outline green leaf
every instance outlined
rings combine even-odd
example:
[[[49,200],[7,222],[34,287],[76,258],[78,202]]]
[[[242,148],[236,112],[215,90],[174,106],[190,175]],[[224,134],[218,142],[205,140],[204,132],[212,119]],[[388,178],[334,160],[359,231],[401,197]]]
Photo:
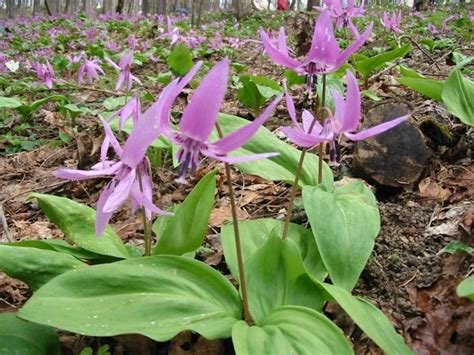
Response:
[[[403,77],[401,78],[395,78],[399,83],[417,92],[430,98],[436,100],[434,101],[442,102],[442,94],[444,83],[440,81],[433,79],[423,78]]]
[[[405,343],[403,339],[395,330],[393,326],[385,314],[370,303],[361,298],[353,296],[345,290],[336,286],[323,283],[320,284],[325,289],[353,320],[387,355],[414,354]]]
[[[361,93],[362,95],[367,97],[374,101],[380,101],[381,99],[374,91],[370,90],[365,90],[361,91]]]
[[[269,180],[281,180],[289,183],[293,183],[301,151],[293,147],[277,138],[265,127],[261,127],[248,143],[241,148],[231,153],[232,156],[251,155],[259,153],[277,152],[281,155],[272,158],[249,162],[235,164],[243,173],[259,176]],[[303,166],[303,172],[300,181],[300,186],[309,185],[317,185],[318,169],[318,157],[313,154],[306,154],[305,160]],[[225,135],[226,135],[249,123],[247,120],[239,117],[220,113],[219,116],[219,123]],[[332,169],[323,161],[323,184],[329,187],[332,186],[333,180]],[[218,139],[217,131],[214,131],[209,140],[214,141]]]
[[[450,75],[445,84],[442,93],[442,99],[449,112],[459,118],[463,123],[474,126],[474,82],[463,76],[459,70],[454,70]]]
[[[233,324],[241,319],[242,310],[239,294],[229,281],[217,271],[201,262],[183,257],[181,256],[155,256],[124,260],[115,263],[92,266],[62,275],[52,280],[35,293],[19,312],[21,318],[41,324],[47,324],[57,328],[89,336],[111,336],[123,334],[142,334],[156,341],[167,341],[182,331],[189,330],[196,332],[209,339],[225,338],[230,336]]]
[[[243,259],[245,263],[255,252],[263,247],[271,233],[276,233],[281,236],[283,231],[284,225],[283,221],[268,218],[248,221],[239,221],[239,227]],[[313,276],[319,280],[323,280],[327,276],[327,272],[325,268],[313,237],[312,232],[297,224],[290,223],[287,238],[292,240],[296,245],[303,260],[306,270]],[[224,251],[226,263],[233,276],[238,280],[239,276],[236,254],[234,233],[232,224],[223,225],[221,231],[222,244]]]
[[[453,254],[457,252],[474,253],[474,248],[473,248],[458,240],[451,240],[448,245],[445,246],[442,250],[442,252],[447,252],[445,253]]]
[[[124,106],[126,102],[126,97],[124,96],[120,96],[122,97],[109,97],[104,100],[103,103],[102,103],[105,108],[110,111],[113,111]]]
[[[257,324],[261,324],[268,315],[277,307],[288,305],[305,306],[320,311],[324,304],[324,294],[318,286],[307,273],[298,249],[291,239],[281,240],[274,230],[267,238],[267,242],[250,257],[245,261],[245,270],[248,293],[249,307],[252,318]]]
[[[280,95],[283,91],[280,85],[275,81],[266,77],[262,76],[255,76],[241,76],[240,79],[242,86],[238,91],[238,96],[239,102],[246,106],[257,109],[264,105],[266,100],[274,96]]]
[[[56,101],[60,102],[63,106],[70,103],[69,99],[66,96],[62,95],[54,95],[35,101],[29,105],[24,105],[16,108],[25,118],[27,118],[42,105],[50,101]]]
[[[380,219],[375,198],[369,188],[361,181],[352,181],[345,185],[336,187],[333,192],[329,192],[322,186],[313,187],[307,186],[303,188],[303,197],[304,205],[319,251],[333,283],[349,291],[354,287],[373,249],[375,239],[380,229]]]
[[[23,105],[21,101],[15,98],[4,97],[0,97],[0,108],[17,108]]]
[[[416,71],[409,68],[403,65],[399,65],[400,73],[403,77],[414,78],[424,78],[424,76],[420,74]]]
[[[175,213],[174,217],[159,216],[152,229],[159,239],[158,243],[153,254],[166,254],[181,255],[195,250],[201,246],[207,231],[209,218],[213,207],[214,197],[216,190],[216,173],[215,171],[208,174],[203,178],[199,182],[186,198],[183,203],[175,209]]]
[[[249,326],[243,321],[236,323],[232,330],[232,340],[237,355],[284,354],[312,355],[325,354],[353,354],[351,347],[341,330],[327,318],[320,313],[308,308],[299,306],[286,306],[275,309],[259,326]]]
[[[288,87],[299,84],[304,84],[306,81],[306,79],[304,75],[299,75],[293,70],[290,69],[286,70],[284,74],[288,84]]]
[[[175,46],[171,53],[167,59],[167,63],[171,70],[174,74],[179,76],[183,76],[192,68],[193,64],[191,51],[187,47],[183,42]]]
[[[458,286],[456,292],[459,297],[466,297],[473,301],[474,301],[474,276],[471,276],[461,282]]]
[[[406,44],[406,45],[384,53],[376,55],[372,57],[365,59],[360,60],[356,59],[355,68],[363,75],[364,79],[368,79],[371,73],[382,66],[388,62],[395,60],[404,56],[411,51],[411,44]]]
[[[98,238],[95,231],[96,212],[91,208],[66,198],[43,194],[33,193],[29,197],[37,199],[40,207],[47,217],[63,231],[65,236],[80,247],[84,249],[98,254],[111,256],[119,258],[129,258],[130,254],[120,238],[110,226],[107,227],[102,237]]]
[[[58,252],[28,247],[11,246],[7,243],[0,246],[0,270],[4,272],[11,277],[25,282],[28,286],[34,290],[38,289],[50,280],[65,272],[88,266],[72,256]]]
[[[16,313],[0,313],[0,355],[7,355],[57,355],[61,355],[61,350],[58,336],[52,327],[27,322],[16,317]]]

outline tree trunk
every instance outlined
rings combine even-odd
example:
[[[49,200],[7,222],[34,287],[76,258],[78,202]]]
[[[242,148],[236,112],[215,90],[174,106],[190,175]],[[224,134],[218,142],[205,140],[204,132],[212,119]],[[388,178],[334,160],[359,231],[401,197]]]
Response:
[[[234,6],[235,15],[238,21],[239,20],[241,19],[241,13],[240,0],[233,0]]]
[[[124,5],[124,0],[118,0],[116,8],[116,13],[122,14]]]
[[[297,5],[297,0],[292,0],[292,1],[289,8],[290,10],[294,10],[295,8],[296,3]]]
[[[306,10],[308,11],[312,11],[313,9],[313,7],[317,5],[316,0],[308,0],[307,5],[307,6]]]
[[[35,15],[39,12],[40,7],[41,3],[41,0],[34,0],[33,3],[33,9],[32,14]]]
[[[6,5],[7,15],[9,19],[13,19],[15,16],[15,1],[13,0],[6,0]]]
[[[146,15],[148,14],[150,9],[150,5],[149,0],[142,0],[142,15]]]
[[[203,9],[203,6],[204,0],[199,0],[199,2],[197,12],[197,26],[198,28],[201,24],[201,21]]]
[[[166,0],[158,0],[157,7],[157,14],[164,15],[166,15],[167,11],[167,4]]]

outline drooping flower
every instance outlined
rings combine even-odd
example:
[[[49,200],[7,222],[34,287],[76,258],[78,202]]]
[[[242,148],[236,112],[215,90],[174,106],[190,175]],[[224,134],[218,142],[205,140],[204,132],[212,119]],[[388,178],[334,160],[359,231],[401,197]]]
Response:
[[[385,12],[384,11],[383,16],[381,20],[382,25],[386,28],[395,33],[403,33],[403,32],[399,27],[401,20],[401,11],[399,11],[398,15],[394,13],[393,13],[391,17],[389,17],[389,13]]]
[[[453,20],[455,20],[459,18],[459,15],[455,14],[452,14],[445,18],[442,22],[442,26],[443,30],[447,31],[449,30],[448,23],[449,22]]]
[[[55,78],[55,74],[54,70],[48,60],[47,59],[45,64],[42,64],[38,62],[36,62],[35,66],[36,74],[39,80],[43,82],[50,90],[53,86],[53,82],[57,80]]]
[[[164,100],[159,116],[163,134],[180,146],[177,156],[180,166],[179,172],[180,180],[183,181],[188,169],[194,174],[198,167],[201,154],[213,159],[230,163],[249,161],[266,158],[278,155],[277,153],[266,153],[246,156],[230,157],[226,155],[239,148],[249,140],[269,117],[282,97],[277,97],[264,111],[259,117],[249,124],[214,142],[208,140],[216,124],[219,111],[227,88],[229,69],[229,60],[226,58],[214,66],[205,77],[194,93],[182,116],[178,125],[179,130],[174,130],[170,124],[170,107],[180,91],[192,78],[199,68],[200,63],[182,79],[167,88],[167,92],[162,94],[168,100]]]
[[[357,130],[361,119],[361,97],[356,78],[351,71],[347,70],[347,82],[346,101],[337,90],[332,89],[331,92],[335,105],[335,113],[326,120],[321,134],[323,138],[329,141],[329,145],[330,161],[333,165],[337,165],[340,160],[339,145],[339,138],[343,135],[350,140],[355,141],[363,140],[370,137],[384,132],[407,120],[411,115],[405,115],[362,131],[355,133],[351,133]]]
[[[99,73],[105,76],[105,73],[100,66],[101,62],[99,59],[89,59],[86,55],[82,55],[83,64],[80,67],[78,73],[78,82],[81,86],[84,81],[84,75],[86,75],[89,84],[92,84],[94,80],[99,80]]]
[[[296,115],[296,112],[294,102],[290,94],[289,94],[285,82],[285,94],[288,113],[293,122],[294,127],[282,127],[281,130],[292,142],[301,147],[310,148],[326,140],[321,134],[324,129],[318,121],[308,110],[304,110],[302,114],[302,123],[298,122]]]
[[[130,196],[132,203],[132,214],[140,207],[144,208],[147,219],[151,219],[153,213],[167,215],[171,214],[152,204],[152,182],[149,172],[149,163],[146,157],[146,149],[159,135],[159,130],[148,127],[150,114],[148,110],[136,124],[130,135],[122,148],[106,121],[102,120],[106,135],[106,140],[102,147],[101,155],[102,161],[92,167],[90,171],[69,169],[62,169],[52,173],[59,178],[73,180],[78,180],[101,177],[112,176],[113,178],[103,190],[97,202],[96,235],[101,236],[114,212],[120,208]],[[110,144],[120,160],[107,160],[106,155]]]
[[[134,124],[138,121],[141,113],[141,108],[140,99],[138,93],[134,93],[136,94],[120,109],[114,113],[109,117],[109,121],[113,119],[114,117],[118,116],[120,117],[119,122],[119,130],[123,130],[125,124],[128,119],[132,117]]]
[[[361,1],[360,7],[355,7],[354,0],[347,0],[347,4],[345,7],[345,1],[341,0],[322,0],[326,6],[325,8],[315,7],[321,11],[328,10],[329,15],[335,19],[337,28],[341,29],[344,26],[349,26],[349,23],[352,23],[352,18],[358,17],[362,17],[365,11],[364,6],[364,0]]]
[[[124,85],[126,91],[130,91],[132,87],[134,81],[141,85],[142,85],[141,81],[135,76],[131,72],[131,66],[133,62],[133,58],[134,54],[133,51],[128,51],[123,54],[118,65],[109,58],[105,58],[107,62],[119,72],[119,73],[116,85],[115,90],[119,90]]]
[[[316,23],[310,49],[306,56],[303,60],[298,60],[289,56],[289,50],[286,43],[286,35],[283,27],[280,29],[279,36],[277,41],[271,40],[266,31],[260,30],[260,35],[266,51],[275,63],[292,69],[301,74],[305,74],[309,76],[308,85],[311,88],[314,79],[317,74],[322,74],[334,72],[346,61],[348,57],[357,51],[363,44],[370,34],[374,23],[371,23],[360,37],[343,51],[341,51],[335,36],[330,16],[327,11],[323,11],[320,15]]]

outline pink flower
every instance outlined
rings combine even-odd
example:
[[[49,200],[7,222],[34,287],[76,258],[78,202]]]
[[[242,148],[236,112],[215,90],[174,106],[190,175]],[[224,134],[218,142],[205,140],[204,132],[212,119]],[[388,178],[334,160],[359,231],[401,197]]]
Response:
[[[383,13],[383,17],[381,20],[382,25],[386,28],[395,33],[403,33],[403,32],[399,27],[401,20],[401,11],[399,11],[398,15],[394,13],[391,18],[389,18],[389,14],[386,12]]]

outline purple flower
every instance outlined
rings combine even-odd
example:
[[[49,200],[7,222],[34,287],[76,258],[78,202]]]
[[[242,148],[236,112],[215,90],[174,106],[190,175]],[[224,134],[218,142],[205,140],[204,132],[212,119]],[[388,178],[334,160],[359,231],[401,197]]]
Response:
[[[123,54],[118,65],[108,58],[105,60],[119,72],[119,73],[116,85],[115,90],[119,90],[124,84],[126,91],[130,91],[132,87],[133,81],[137,82],[138,84],[142,85],[141,81],[138,78],[131,74],[131,66],[133,62],[133,51],[128,51]]]
[[[113,177],[101,194],[97,202],[96,235],[101,236],[114,212],[120,208],[130,196],[132,201],[132,214],[140,207],[144,208],[147,218],[151,219],[152,213],[170,215],[153,204],[152,199],[152,182],[149,172],[149,163],[146,157],[146,149],[159,135],[159,131],[155,129],[149,129],[150,115],[148,110],[139,120],[122,148],[106,121],[102,120],[106,135],[101,151],[102,162],[93,166],[90,171],[69,169],[63,169],[53,172],[54,176],[62,179],[77,180],[109,176]],[[106,155],[110,144],[120,160],[107,160]]]
[[[78,83],[82,85],[84,79],[84,75],[87,75],[88,83],[91,84],[93,83],[93,80],[99,79],[99,73],[105,76],[105,73],[100,66],[101,62],[99,59],[89,59],[84,55],[82,55],[83,63],[80,67],[78,73]],[[79,59],[80,58],[76,58],[76,60]]]
[[[326,140],[321,134],[324,128],[320,124],[308,110],[304,110],[302,114],[302,125],[297,120],[294,102],[290,94],[289,94],[285,82],[286,99],[287,109],[291,119],[293,120],[294,127],[282,127],[281,130],[292,142],[302,147],[309,148],[318,144]]]
[[[56,81],[55,77],[55,73],[51,65],[47,59],[45,64],[42,64],[36,61],[35,68],[38,79],[44,83],[51,90],[53,86],[53,82]]]
[[[409,114],[375,126],[363,131],[352,133],[357,130],[361,119],[361,97],[356,78],[351,71],[347,70],[347,84],[346,101],[337,90],[332,89],[331,92],[335,105],[335,111],[334,115],[328,118],[325,123],[321,135],[329,141],[330,162],[336,166],[340,160],[340,153],[338,141],[341,135],[353,141],[359,141],[384,132],[407,120],[411,116]]]
[[[138,93],[134,93],[136,94],[119,110],[114,113],[109,117],[109,121],[113,119],[114,117],[118,116],[120,117],[119,122],[119,129],[122,130],[127,120],[132,117],[134,124],[138,121],[141,113],[141,108],[140,99]]]
[[[383,17],[381,20],[382,25],[386,28],[395,33],[403,33],[403,32],[399,27],[401,20],[401,11],[399,11],[398,15],[394,13],[390,19],[389,17],[389,13],[385,12],[383,13]]]
[[[185,85],[190,81],[201,65],[199,62],[180,82],[175,81],[168,86],[162,94],[165,99],[159,114],[161,127],[165,136],[180,146],[177,156],[180,166],[179,175],[182,182],[189,168],[194,175],[198,167],[201,154],[213,159],[230,163],[249,161],[271,157],[278,155],[277,153],[267,153],[248,156],[230,157],[226,154],[239,148],[249,140],[269,117],[282,97],[277,97],[264,111],[259,117],[249,124],[214,142],[209,142],[208,139],[216,124],[220,107],[224,98],[228,81],[229,69],[229,60],[225,58],[210,70],[194,93],[190,102],[187,106],[178,125],[179,131],[174,130],[170,124],[170,108],[174,100]]]
[[[336,71],[346,60],[346,59],[360,48],[370,34],[373,24],[372,22],[365,31],[364,34],[342,52],[336,39],[330,17],[327,11],[323,11],[316,22],[311,48],[304,59],[300,61],[291,57],[286,42],[285,28],[281,28],[279,34],[277,42],[270,39],[266,32],[260,29],[260,35],[266,51],[275,63],[281,65],[291,68],[300,74],[307,74],[309,77],[309,87],[311,87],[315,75],[329,73]]]
[[[439,33],[438,29],[431,23],[430,22],[427,26],[427,28],[432,34],[436,34]]]
[[[454,14],[449,16],[442,21],[442,27],[445,31],[449,30],[448,23],[449,22],[451,21],[459,18],[459,15]]]
[[[364,9],[364,0],[361,1],[360,7],[354,7],[354,0],[347,0],[347,6],[344,6],[344,0],[323,0],[327,8],[314,7],[322,11],[327,10],[330,16],[336,19],[336,25],[340,30],[343,26],[347,26],[353,21],[350,19],[357,17],[363,17]]]

